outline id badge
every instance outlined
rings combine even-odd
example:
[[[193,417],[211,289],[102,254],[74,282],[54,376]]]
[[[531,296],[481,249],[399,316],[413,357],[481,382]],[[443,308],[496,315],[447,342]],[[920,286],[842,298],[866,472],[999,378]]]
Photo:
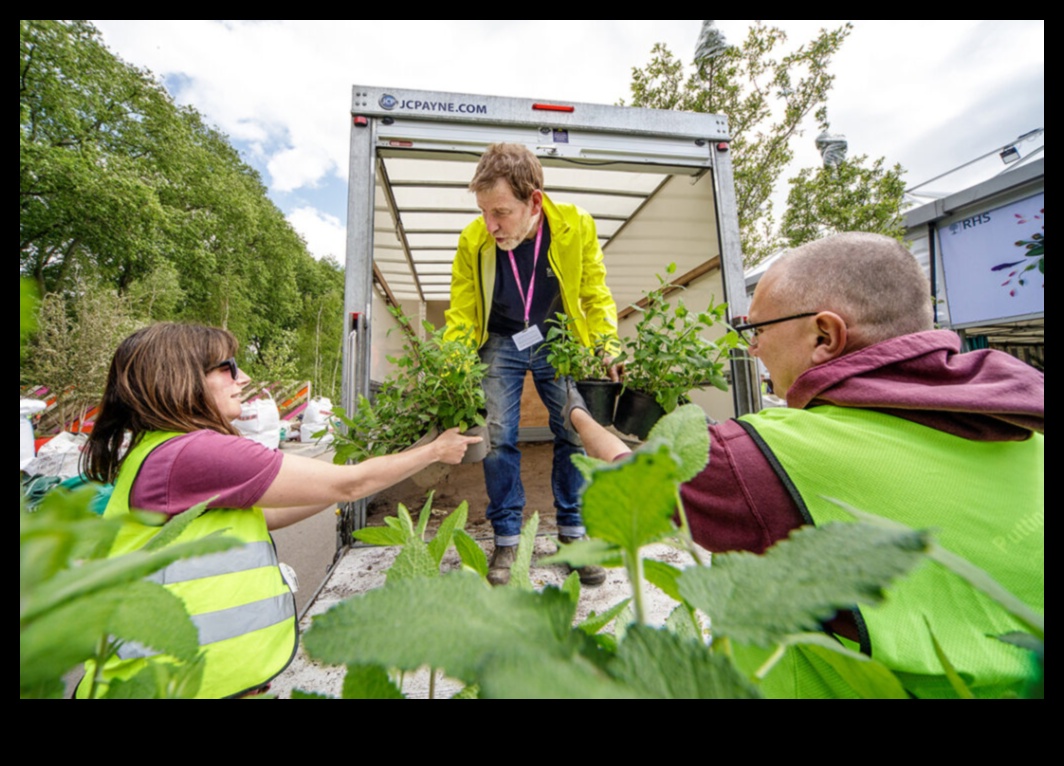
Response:
[[[522,351],[545,340],[537,324],[530,327],[512,336],[514,342],[517,349]]]

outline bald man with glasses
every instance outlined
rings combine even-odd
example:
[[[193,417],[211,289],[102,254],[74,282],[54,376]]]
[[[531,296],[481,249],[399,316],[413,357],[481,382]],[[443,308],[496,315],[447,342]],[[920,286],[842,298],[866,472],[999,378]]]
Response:
[[[1044,374],[1002,352],[986,350],[963,353],[958,335],[933,328],[930,286],[916,261],[899,242],[879,235],[845,232],[787,252],[768,270],[755,291],[747,321],[735,327],[747,339],[750,353],[763,362],[786,405],[712,426],[710,461],[703,473],[684,486],[681,494],[695,540],[712,551],[764,551],[801,525],[853,520],[828,498],[920,528],[935,528],[938,542],[984,569],[1041,614],[1044,604]],[[829,627],[836,637],[892,667],[914,696],[935,697],[953,694],[927,638],[926,616],[941,643],[962,644],[963,663],[977,693],[991,696],[1018,690],[1032,670],[1024,653],[984,637],[1019,629],[1009,615],[937,565],[929,564],[891,589],[885,607],[839,614]],[[590,455],[605,459],[622,459],[627,447],[588,416],[574,389],[566,411]],[[792,673],[778,674],[789,682],[774,692],[782,696],[847,695],[845,688],[832,688],[800,652],[794,652]]]

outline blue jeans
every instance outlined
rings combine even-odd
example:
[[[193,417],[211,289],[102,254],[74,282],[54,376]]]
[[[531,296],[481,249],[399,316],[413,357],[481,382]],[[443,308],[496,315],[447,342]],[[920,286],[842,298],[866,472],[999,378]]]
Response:
[[[487,423],[490,439],[490,451],[483,463],[489,503],[486,514],[493,527],[496,546],[517,545],[520,535],[525,498],[520,472],[521,455],[517,445],[521,396],[526,372],[531,371],[538,394],[548,410],[554,441],[552,484],[559,534],[576,537],[585,533],[579,505],[583,479],[569,458],[583,452],[578,436],[564,428],[562,416],[566,395],[564,383],[555,379],[555,371],[547,360],[547,346],[543,344],[519,351],[510,336],[492,334],[480,351],[481,360],[489,366],[483,383],[487,400]]]

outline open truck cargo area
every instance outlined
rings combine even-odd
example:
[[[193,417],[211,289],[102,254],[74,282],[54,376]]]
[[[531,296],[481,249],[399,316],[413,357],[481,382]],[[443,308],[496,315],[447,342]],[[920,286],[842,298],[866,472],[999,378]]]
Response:
[[[538,156],[544,168],[546,193],[556,200],[576,204],[594,216],[605,259],[607,282],[618,307],[620,336],[634,335],[635,305],[672,263],[677,265],[669,281],[685,291],[687,305],[704,307],[712,300],[729,303],[729,316],[745,315],[747,308],[726,120],[723,116],[554,101],[354,86],[352,98],[345,311],[347,340],[343,376],[343,405],[351,411],[360,395],[369,396],[372,383],[388,375],[387,357],[398,353],[403,339],[386,307],[397,306],[415,320],[425,319],[440,327],[449,301],[451,266],[461,230],[481,213],[467,187],[479,158],[490,143],[523,143]],[[739,354],[730,367],[731,392],[696,392],[692,398],[718,420],[758,409],[760,403],[756,372],[748,357]],[[533,438],[543,427],[532,407],[521,424],[525,435]],[[364,525],[364,505],[356,504],[345,513],[347,529]]]

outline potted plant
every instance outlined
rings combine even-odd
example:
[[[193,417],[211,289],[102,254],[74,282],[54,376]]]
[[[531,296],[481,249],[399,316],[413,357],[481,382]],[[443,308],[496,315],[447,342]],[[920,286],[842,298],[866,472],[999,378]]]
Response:
[[[712,385],[726,392],[727,382],[724,376],[724,363],[731,349],[739,343],[738,335],[731,331],[713,342],[704,338],[703,333],[724,320],[726,306],[709,304],[703,312],[689,309],[681,299],[671,302],[666,300],[665,291],[672,286],[659,274],[659,288],[646,293],[645,306],[634,306],[643,315],[636,326],[636,338],[625,338],[626,349],[621,359],[626,365],[624,389],[618,402],[614,425],[620,431],[644,439],[660,417],[676,409],[690,391]],[[666,273],[674,274],[676,264],[670,264]]]
[[[333,411],[345,428],[337,430],[335,462],[339,463],[392,453],[433,438],[441,431],[457,427],[463,432],[483,437],[483,442],[469,446],[464,462],[476,462],[486,457],[488,446],[484,415],[486,401],[481,382],[488,366],[480,362],[474,345],[463,340],[444,340],[444,328],[435,329],[431,323],[422,323],[426,333],[426,340],[419,340],[412,331],[409,319],[398,309],[391,310],[407,335],[403,356],[389,359],[396,369],[382,384],[372,403],[360,396],[357,411],[349,413],[338,407]]]
[[[589,413],[601,425],[608,426],[613,423],[616,399],[621,387],[621,383],[611,381],[603,376],[606,371],[605,360],[607,341],[605,337],[597,339],[593,349],[585,346],[573,329],[571,321],[564,313],[558,313],[554,318],[548,320],[549,327],[546,338],[549,348],[547,359],[556,371],[557,378],[571,377],[588,406]]]

